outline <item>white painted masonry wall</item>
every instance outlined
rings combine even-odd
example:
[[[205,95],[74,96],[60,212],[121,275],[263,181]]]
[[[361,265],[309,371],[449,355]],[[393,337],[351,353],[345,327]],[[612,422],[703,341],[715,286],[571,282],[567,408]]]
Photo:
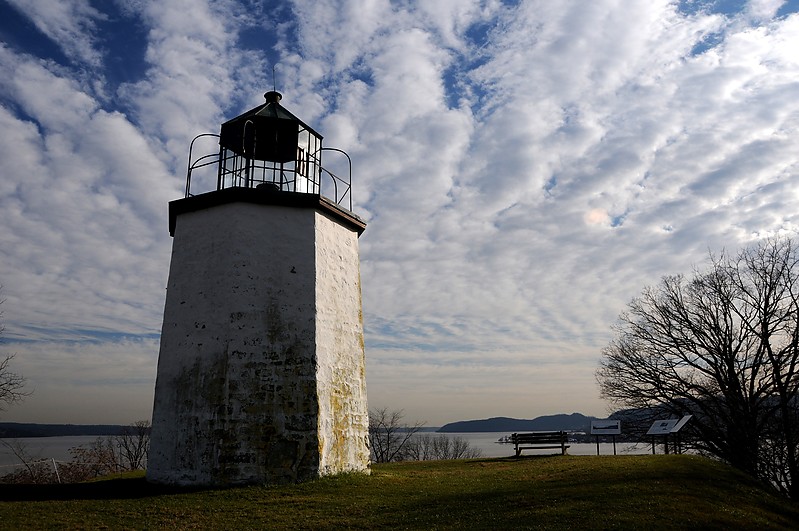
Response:
[[[332,474],[345,471],[364,471],[369,462],[368,423],[368,411],[365,380],[365,359],[359,261],[358,234],[321,214],[316,214],[316,296],[317,308],[316,321],[317,389],[319,404],[320,470],[322,474]]]
[[[368,469],[368,419],[365,382],[357,233],[314,209],[234,202],[177,215],[162,332],[147,478],[153,482],[186,485],[211,485],[291,482],[338,472]]]

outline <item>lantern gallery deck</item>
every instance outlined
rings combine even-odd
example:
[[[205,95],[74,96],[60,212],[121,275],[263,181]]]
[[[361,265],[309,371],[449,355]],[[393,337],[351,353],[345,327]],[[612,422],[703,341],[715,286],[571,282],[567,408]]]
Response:
[[[531,449],[561,449],[561,452],[564,456],[570,445],[566,444],[568,440],[566,432],[562,431],[553,431],[550,432],[513,433],[511,436],[511,441],[515,446],[515,456],[520,456],[522,450]]]

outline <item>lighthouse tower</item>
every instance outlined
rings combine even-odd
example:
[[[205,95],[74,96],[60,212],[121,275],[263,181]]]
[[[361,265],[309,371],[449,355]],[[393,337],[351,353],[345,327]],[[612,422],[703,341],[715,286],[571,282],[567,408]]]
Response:
[[[350,181],[322,168],[322,137],[281,105],[279,92],[267,92],[265,103],[221,125],[220,135],[199,135],[198,144],[218,136],[219,153],[196,157],[190,149],[186,196],[169,204],[169,228],[173,243],[160,346],[147,479],[158,484],[213,486],[254,483],[286,483],[348,471],[367,471],[369,462],[368,431],[358,239],[367,225],[351,211]],[[193,195],[198,184],[216,179],[216,189]]]

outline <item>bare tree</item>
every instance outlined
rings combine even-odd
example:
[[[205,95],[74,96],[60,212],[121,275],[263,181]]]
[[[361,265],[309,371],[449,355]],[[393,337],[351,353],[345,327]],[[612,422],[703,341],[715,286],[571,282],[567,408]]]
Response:
[[[799,388],[799,260],[794,242],[789,239],[771,239],[744,250],[735,257],[710,255],[710,268],[704,272],[696,271],[691,279],[680,276],[664,277],[658,286],[644,289],[641,296],[633,300],[615,328],[615,338],[603,351],[597,377],[602,396],[618,404],[641,410],[650,410],[677,415],[692,414],[693,447],[702,452],[715,456],[752,475],[768,480],[794,499],[799,499],[797,452],[799,421],[797,413],[797,392]]]
[[[20,462],[24,469],[0,477],[0,482],[5,483],[52,483],[56,481],[55,475],[50,461],[31,454],[26,443],[18,439],[0,439],[0,443],[11,451]]]
[[[150,422],[146,420],[139,420],[125,427],[119,435],[106,437],[99,437],[89,444],[69,449],[72,460],[61,467],[66,482],[81,481],[114,473],[145,468],[149,449],[150,431]]]
[[[26,396],[30,394],[24,391],[25,380],[23,376],[12,371],[9,366],[14,355],[7,355],[4,357],[0,357],[0,411],[4,411],[5,407],[22,400]],[[0,339],[4,331],[4,327],[2,323],[2,311],[0,311]],[[0,306],[5,301],[0,298]]]
[[[416,423],[410,426],[401,422],[404,416],[402,411],[390,411],[385,408],[370,411],[370,424],[369,435],[373,462],[416,461],[475,458],[482,456],[482,452],[478,449],[471,448],[466,440],[460,437],[451,438],[445,435],[437,434],[419,433],[424,423]]]
[[[123,470],[118,460],[114,443],[111,437],[97,437],[92,443],[72,448],[68,451],[72,457],[70,462],[63,464],[60,469],[65,482],[79,482],[116,473]]]
[[[417,433],[406,445],[406,449],[403,453],[403,460],[414,461],[423,461],[435,459],[433,448],[433,436],[427,433],[421,434]]]
[[[455,437],[452,439],[451,450],[448,459],[470,459],[482,457],[482,451],[477,448],[472,448],[467,440],[461,437]]]
[[[369,429],[369,437],[372,460],[376,462],[388,462],[405,460],[409,445],[413,437],[422,427],[423,423],[416,423],[412,425],[403,424],[402,420],[404,416],[402,411],[390,411],[386,408],[370,410],[369,417],[370,422]]]
[[[483,456],[481,450],[470,447],[469,442],[461,437],[457,437],[451,438],[446,435],[425,433],[427,434],[417,434],[406,444],[407,450],[404,455],[405,460],[419,461],[434,460],[457,459],[469,459]]]
[[[144,469],[146,465],[149,450],[150,432],[150,422],[146,420],[139,420],[124,428],[121,434],[115,437],[115,441],[118,449],[121,463],[123,468],[130,470]]]
[[[26,396],[31,393],[24,391],[25,380],[23,376],[10,370],[9,365],[14,356],[10,355],[0,358],[0,411],[4,411],[5,407],[20,401]]]
[[[92,443],[70,448],[71,461],[58,465],[54,460],[31,456],[24,442],[12,439],[6,440],[0,438],[0,443],[9,448],[25,468],[20,471],[0,477],[0,482],[11,483],[49,483],[62,482],[67,483],[80,482],[114,473],[145,468],[149,449],[150,421],[140,420],[124,428],[120,435],[97,437]]]

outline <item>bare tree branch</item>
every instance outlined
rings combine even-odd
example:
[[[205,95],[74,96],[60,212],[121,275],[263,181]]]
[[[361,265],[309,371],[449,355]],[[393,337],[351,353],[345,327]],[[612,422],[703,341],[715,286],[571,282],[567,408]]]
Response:
[[[408,444],[411,439],[422,427],[424,423],[416,423],[412,425],[402,424],[403,411],[389,411],[386,407],[370,411],[369,437],[373,462],[384,462],[401,461],[407,459]]]
[[[144,469],[146,465],[149,450],[150,432],[150,422],[146,420],[139,420],[124,429],[122,434],[115,437],[115,442],[119,450],[120,458],[123,468],[130,470]]]
[[[603,351],[597,378],[602,396],[617,404],[630,408],[655,411],[659,414],[693,414],[692,429],[695,449],[718,457],[749,473],[766,479],[794,498],[799,499],[799,457],[799,293],[799,258],[795,244],[791,239],[776,238],[766,240],[731,257],[725,254],[711,257],[708,271],[695,271],[691,279],[680,276],[664,277],[657,286],[645,288],[640,296],[632,301],[614,329],[615,337]]]
[[[4,408],[22,400],[31,393],[24,390],[25,383],[25,379],[22,375],[12,371],[9,364],[15,355],[7,355],[4,357],[0,357],[0,411],[6,410]],[[2,311],[0,311],[0,339],[4,331],[4,327],[2,323]],[[0,299],[0,306],[5,300]],[[2,287],[0,284],[0,291]]]

